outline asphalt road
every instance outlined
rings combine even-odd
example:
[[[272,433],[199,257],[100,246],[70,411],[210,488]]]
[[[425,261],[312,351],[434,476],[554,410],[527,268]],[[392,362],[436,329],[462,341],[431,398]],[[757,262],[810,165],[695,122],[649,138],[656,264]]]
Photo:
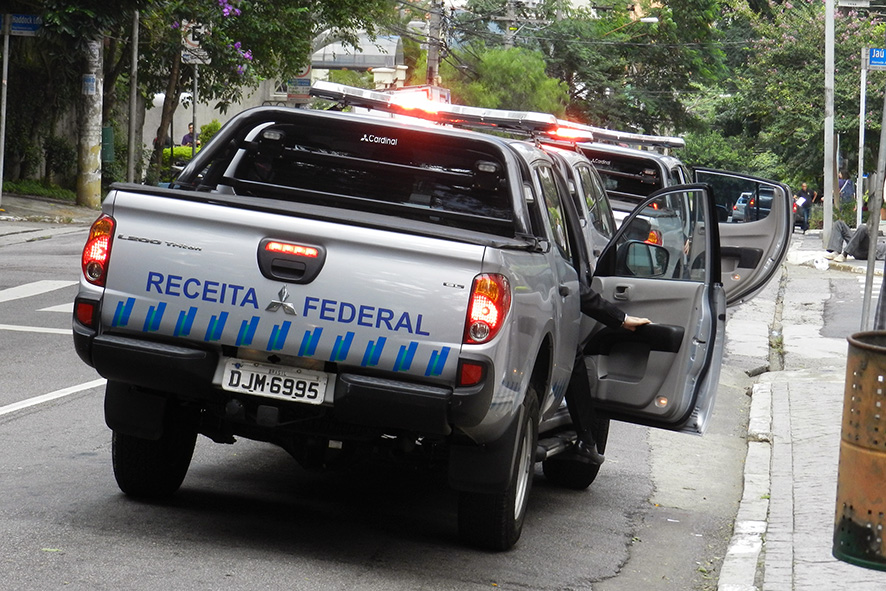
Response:
[[[577,492],[551,487],[540,473],[536,476],[523,536],[515,550],[503,553],[478,552],[457,545],[455,496],[447,490],[444,475],[425,469],[374,463],[341,473],[316,474],[303,471],[284,451],[269,445],[243,440],[223,446],[200,437],[191,469],[179,494],[168,504],[151,504],[130,500],[117,490],[110,464],[110,433],[102,419],[103,390],[94,371],[75,356],[70,335],[70,315],[86,226],[29,225],[36,230],[9,235],[9,223],[0,222],[0,358],[4,367],[0,399],[0,560],[0,589],[141,590],[172,589],[439,590],[504,589],[563,590],[596,589],[602,591],[712,588],[728,539],[741,488],[741,468],[745,447],[742,431],[747,414],[746,377],[739,371],[725,370],[712,426],[704,438],[670,434],[614,422],[604,467],[589,491]]]

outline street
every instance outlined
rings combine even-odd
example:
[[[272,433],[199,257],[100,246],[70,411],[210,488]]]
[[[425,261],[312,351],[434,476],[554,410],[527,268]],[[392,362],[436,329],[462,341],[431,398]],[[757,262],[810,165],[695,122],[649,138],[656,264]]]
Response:
[[[458,546],[455,497],[446,487],[445,475],[423,469],[374,462],[346,472],[319,474],[305,472],[281,448],[242,439],[230,447],[200,437],[191,468],[179,494],[167,505],[128,500],[117,488],[111,468],[110,433],[103,421],[103,387],[99,377],[75,355],[70,334],[70,313],[87,226],[48,225],[24,233],[22,224],[0,222],[0,353],[6,364],[4,387],[0,392],[0,434],[6,449],[0,471],[4,589],[263,589],[284,587],[290,589],[595,589],[601,591],[716,588],[717,570],[728,543],[741,489],[750,383],[745,371],[766,360],[733,359],[724,364],[713,423],[703,438],[667,433],[614,422],[604,467],[588,491],[576,492],[554,487],[537,470],[524,535],[514,550],[500,554],[480,552]]]

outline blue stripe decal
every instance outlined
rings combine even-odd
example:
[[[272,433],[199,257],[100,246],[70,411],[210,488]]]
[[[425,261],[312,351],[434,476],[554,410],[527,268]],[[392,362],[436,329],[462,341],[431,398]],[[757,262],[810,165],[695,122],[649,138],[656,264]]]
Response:
[[[298,355],[304,357],[309,357],[314,355],[318,346],[323,329],[319,327],[313,330],[313,332],[305,331],[301,344]]]
[[[179,314],[177,323],[175,328],[174,335],[175,337],[184,336],[189,336],[197,311],[197,307],[190,307],[187,312],[181,311]]]
[[[131,313],[134,307],[135,299],[133,298],[129,298],[124,302],[118,302],[116,308],[112,323],[112,326],[117,327],[123,327],[128,325]]]
[[[333,362],[343,361],[347,358],[355,333],[348,331],[344,337],[338,336],[336,339],[332,354],[329,360]]]
[[[164,313],[166,308],[166,302],[159,302],[156,307],[150,305],[143,329],[144,332],[152,332],[158,330]]]
[[[364,354],[361,366],[366,367],[376,366],[378,363],[386,342],[386,337],[380,337],[377,342],[375,341],[369,341]]]
[[[290,321],[285,321],[280,325],[274,325],[267,349],[270,351],[281,350],[283,347],[287,338],[291,323]]]
[[[393,370],[396,371],[407,371],[410,369],[415,353],[417,349],[418,343],[413,341],[407,346],[401,346],[399,350]]]
[[[424,376],[440,376],[445,365],[450,349],[449,347],[444,347],[441,351],[433,351]]]
[[[242,321],[236,344],[236,346],[246,346],[251,345],[260,320],[258,316],[253,316],[249,322],[245,321]]]
[[[228,316],[228,312],[223,312],[218,316],[212,315],[204,340],[208,342],[217,341],[221,338]]]

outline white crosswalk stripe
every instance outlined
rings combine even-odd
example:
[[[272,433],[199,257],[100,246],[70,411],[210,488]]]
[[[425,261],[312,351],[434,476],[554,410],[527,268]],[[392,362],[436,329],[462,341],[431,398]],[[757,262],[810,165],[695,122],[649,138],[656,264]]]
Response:
[[[34,296],[78,284],[78,281],[48,280],[42,280],[2,290],[0,290],[0,303]]]

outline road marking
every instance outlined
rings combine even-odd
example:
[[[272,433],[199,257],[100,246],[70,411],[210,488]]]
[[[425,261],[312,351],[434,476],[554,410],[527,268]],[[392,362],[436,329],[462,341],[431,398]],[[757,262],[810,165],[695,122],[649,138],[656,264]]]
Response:
[[[0,407],[0,416],[47,402],[86,390],[101,386],[107,382],[103,377],[86,383],[62,389],[15,403]]]
[[[72,314],[74,309],[74,305],[73,302],[66,303],[37,310],[43,312],[59,312],[63,313]]]
[[[2,290],[0,290],[0,303],[4,302],[38,295],[77,284],[77,281],[47,280],[42,280]]]
[[[22,332],[27,332],[48,334],[71,335],[72,333],[72,329],[62,329],[27,326],[23,326],[0,324],[0,330],[4,330]]]

